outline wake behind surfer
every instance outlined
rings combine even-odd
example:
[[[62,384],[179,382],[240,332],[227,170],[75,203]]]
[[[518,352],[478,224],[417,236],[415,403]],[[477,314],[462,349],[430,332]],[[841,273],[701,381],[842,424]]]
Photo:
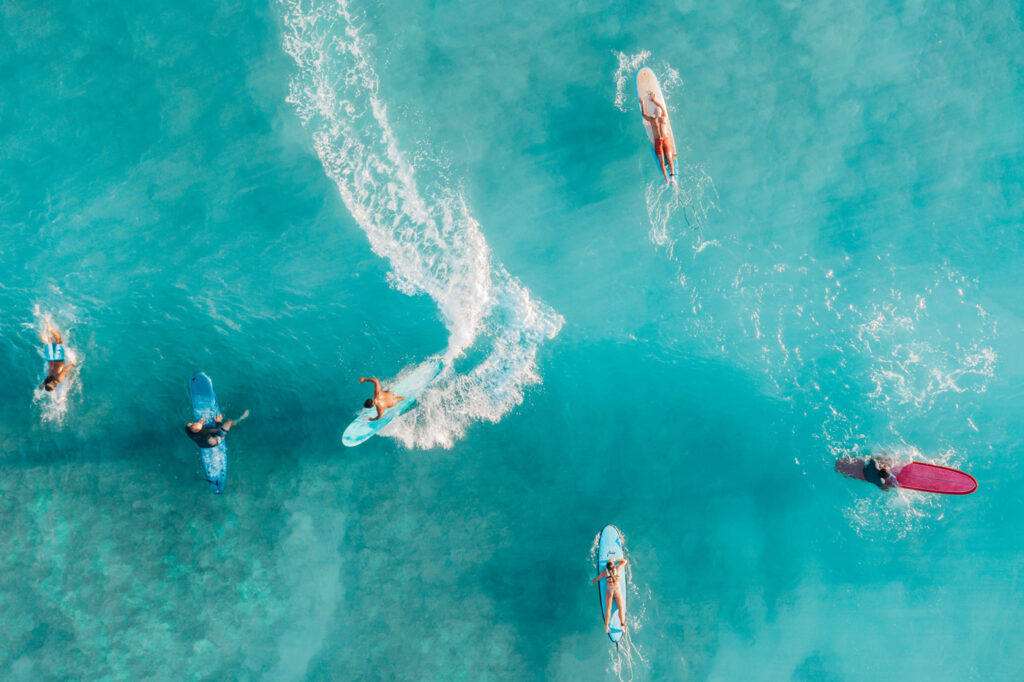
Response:
[[[605,602],[605,609],[604,620],[606,633],[610,633],[610,622],[613,600],[619,610],[619,618],[622,630],[626,631],[626,612],[622,592],[623,578],[625,574],[623,569],[628,563],[628,559],[623,558],[619,559],[612,559],[607,562],[604,570],[590,582],[595,583],[606,577]]]
[[[360,377],[359,383],[372,382],[374,386],[374,397],[366,400],[363,406],[368,409],[376,407],[377,412],[377,416],[369,419],[369,421],[378,421],[383,415],[385,410],[395,407],[400,402],[406,398],[397,395],[390,391],[383,390],[380,381],[375,378]]]
[[[656,109],[654,116],[647,115],[643,97],[639,99],[641,107],[642,116],[651,126],[654,136],[654,150],[659,160],[661,169],[667,184],[671,184],[670,177],[675,175],[675,167],[673,159],[675,152],[672,142],[667,133],[667,108],[656,99],[653,92],[648,92],[648,98],[654,105]]]
[[[225,422],[220,414],[215,417],[213,426],[205,426],[203,419],[187,424],[185,428],[186,434],[202,449],[215,447],[220,444],[234,425],[248,417],[250,411],[246,410],[237,420],[229,420]]]
[[[49,392],[54,391],[58,384],[62,383],[76,363],[73,361],[65,363],[65,350],[60,332],[54,329],[47,322],[47,332],[40,336],[44,344],[44,353],[47,363],[47,376],[40,386]]]
[[[898,484],[896,477],[893,473],[888,463],[881,459],[873,457],[869,457],[865,463],[863,469],[863,473],[865,480],[878,486],[884,489],[888,489]]]

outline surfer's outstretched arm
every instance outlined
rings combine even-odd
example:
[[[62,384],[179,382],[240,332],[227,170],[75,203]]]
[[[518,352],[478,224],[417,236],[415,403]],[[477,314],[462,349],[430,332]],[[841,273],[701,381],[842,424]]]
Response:
[[[600,574],[595,578],[590,581],[591,583],[595,583],[607,576],[607,570],[602,570]]]
[[[379,398],[382,391],[381,385],[378,379],[374,378],[369,378],[363,377],[359,379],[360,383],[371,382],[374,384],[374,397],[375,399]]]
[[[380,419],[381,419],[382,415],[383,415],[384,409],[382,408],[378,405],[376,405],[377,412],[377,416],[373,418],[370,418],[369,421],[376,421]]]
[[[64,365],[60,371],[57,378],[59,383],[63,381],[66,376],[75,365],[75,362],[72,362]]]

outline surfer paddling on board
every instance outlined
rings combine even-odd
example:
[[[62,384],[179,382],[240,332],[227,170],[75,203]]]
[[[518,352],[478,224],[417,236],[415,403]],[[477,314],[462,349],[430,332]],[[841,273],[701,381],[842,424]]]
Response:
[[[675,151],[671,140],[667,134],[667,110],[663,104],[657,100],[652,92],[648,92],[648,98],[656,108],[655,115],[649,116],[646,112],[643,98],[639,99],[641,107],[642,116],[651,126],[654,136],[654,150],[659,160],[661,168],[667,184],[672,184],[671,176],[675,176],[675,168],[673,158]],[[666,170],[666,163],[669,168]]]
[[[898,485],[896,477],[892,472],[890,466],[883,460],[873,457],[869,457],[865,463],[863,469],[863,474],[866,481],[873,483],[885,490]]]
[[[223,421],[223,415],[218,414],[215,418],[215,425],[209,427],[204,425],[204,419],[186,425],[186,433],[201,449],[212,448],[220,444],[232,427],[249,416],[249,411],[247,410],[236,420]]]
[[[374,384],[374,397],[366,400],[363,406],[368,409],[376,407],[377,411],[377,416],[369,419],[369,421],[376,421],[381,419],[385,410],[396,406],[399,402],[404,400],[404,397],[395,395],[393,392],[383,390],[378,379],[363,377],[359,379],[360,383],[371,382]]]
[[[621,626],[625,632],[626,626],[626,614],[624,601],[622,595],[622,586],[624,574],[623,568],[628,564],[628,560],[624,558],[617,558],[608,560],[604,570],[590,582],[595,583],[606,577],[605,608],[604,620],[606,633],[610,633],[609,623],[611,616],[613,600],[618,607]]]
[[[64,381],[71,369],[76,365],[75,361],[65,364],[65,351],[60,332],[52,328],[47,321],[47,332],[41,335],[44,345],[44,352],[47,363],[47,376],[41,385],[46,391],[51,392],[55,390],[56,386]]]

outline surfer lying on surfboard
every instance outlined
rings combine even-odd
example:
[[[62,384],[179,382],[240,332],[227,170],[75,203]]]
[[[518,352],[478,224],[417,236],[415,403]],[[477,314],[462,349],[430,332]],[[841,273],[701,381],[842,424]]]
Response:
[[[624,601],[622,597],[622,586],[624,573],[623,568],[629,563],[626,558],[608,560],[605,568],[591,583],[599,582],[602,578],[607,578],[606,587],[604,620],[606,633],[610,633],[609,621],[611,617],[613,600],[618,607],[620,621],[622,629],[626,631],[626,613]]]
[[[377,411],[377,416],[369,419],[369,421],[378,421],[383,415],[385,410],[394,407],[406,398],[400,396],[396,396],[393,392],[383,390],[378,379],[363,377],[359,379],[360,383],[371,382],[374,384],[374,397],[366,400],[364,403],[364,408],[371,408],[376,407]]]
[[[237,420],[229,420],[223,423],[223,415],[218,414],[215,418],[215,426],[205,427],[202,419],[186,424],[186,434],[202,449],[215,447],[222,442],[224,438],[234,425],[248,417],[250,411],[246,410]]]
[[[656,113],[653,117],[646,114],[643,99],[639,99],[642,116],[651,126],[654,133],[654,150],[659,160],[661,168],[667,184],[671,184],[670,176],[675,176],[673,156],[675,152],[672,142],[666,131],[667,111],[664,105],[655,98],[653,92],[649,92],[648,97],[656,108]],[[666,162],[669,166],[666,171]]]
[[[45,345],[44,350],[46,359],[48,363],[48,374],[41,385],[46,391],[51,392],[66,379],[69,372],[75,365],[75,361],[65,364],[65,351],[60,332],[52,328],[47,321],[47,332],[40,336]]]

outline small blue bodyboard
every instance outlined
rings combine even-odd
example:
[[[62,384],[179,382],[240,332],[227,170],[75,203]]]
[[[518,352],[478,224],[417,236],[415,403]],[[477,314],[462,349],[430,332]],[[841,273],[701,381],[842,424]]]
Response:
[[[625,558],[622,537],[620,531],[613,525],[608,524],[601,532],[598,548],[598,561],[597,566],[598,574],[605,569],[608,560]],[[624,633],[617,604],[613,601],[609,625],[610,629],[609,636],[612,642],[618,643]],[[607,580],[603,577],[598,583],[599,595],[601,607],[601,623],[604,618]],[[623,569],[620,578],[623,582],[621,587],[623,603],[625,606],[626,598],[626,573]]]
[[[417,399],[441,372],[444,366],[438,357],[425,362],[394,385],[386,389],[404,398],[397,406],[387,409],[379,420],[369,421],[377,415],[376,408],[367,408],[362,410],[359,415],[344,431],[342,441],[345,446],[354,447],[364,442],[376,434],[396,418],[413,407]]]
[[[204,372],[198,372],[191,377],[188,383],[188,388],[193,410],[193,421],[202,420],[204,427],[216,427],[216,418],[221,412],[210,378]],[[219,445],[209,448],[200,448],[204,469],[212,490],[216,494],[222,493],[226,484],[227,452],[224,440]]]

